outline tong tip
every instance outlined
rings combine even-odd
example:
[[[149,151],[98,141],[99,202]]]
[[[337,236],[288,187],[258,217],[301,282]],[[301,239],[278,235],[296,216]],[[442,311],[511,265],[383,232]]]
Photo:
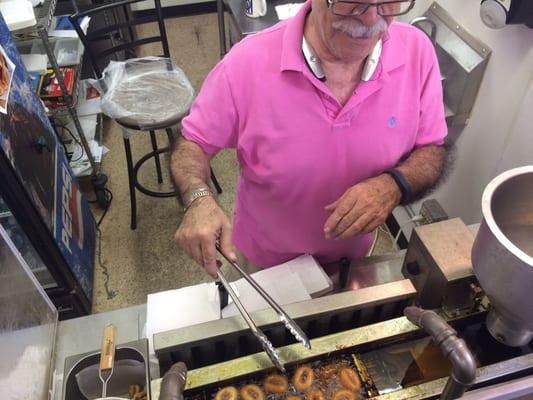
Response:
[[[281,361],[281,358],[272,344],[264,335],[265,334],[259,334],[260,339],[262,346],[269,357],[273,363],[276,367],[278,369],[282,372],[285,373],[286,371]]]
[[[300,327],[289,317],[285,315],[281,314],[279,316],[280,320],[284,323],[286,327],[296,339],[298,341],[305,347],[310,350],[311,348],[310,340]]]

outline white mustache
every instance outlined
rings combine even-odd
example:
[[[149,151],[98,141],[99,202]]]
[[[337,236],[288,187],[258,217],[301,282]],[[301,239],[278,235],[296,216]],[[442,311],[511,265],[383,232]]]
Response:
[[[384,33],[388,29],[388,25],[384,19],[380,18],[375,24],[371,26],[367,26],[358,21],[354,19],[349,18],[345,18],[334,22],[332,26],[335,29],[347,34],[353,38],[369,38],[378,34]]]

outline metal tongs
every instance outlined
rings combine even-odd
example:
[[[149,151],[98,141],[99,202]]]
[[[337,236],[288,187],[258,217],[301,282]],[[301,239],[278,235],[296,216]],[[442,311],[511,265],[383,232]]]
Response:
[[[262,287],[235,262],[231,261],[221,250],[218,244],[216,246],[217,250],[244,278],[265,300],[276,312],[279,318],[296,339],[303,344],[306,348],[311,349],[310,341],[307,336],[294,320],[292,320],[278,304],[266,293]],[[256,325],[231,287],[220,268],[218,274],[220,280],[254,335],[259,341],[265,351],[274,364],[280,371],[285,372],[285,369],[282,363],[279,355],[273,345],[264,334]]]

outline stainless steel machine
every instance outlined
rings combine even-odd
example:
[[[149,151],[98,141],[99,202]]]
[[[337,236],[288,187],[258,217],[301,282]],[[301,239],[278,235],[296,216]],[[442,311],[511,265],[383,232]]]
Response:
[[[456,362],[465,362],[461,353],[450,364],[450,347],[444,355],[435,342],[460,337],[470,350],[475,374],[470,390],[464,394],[473,398],[503,398],[501,393],[533,394],[533,324],[533,260],[533,165],[505,172],[490,183],[484,193],[482,207],[484,219],[479,227],[467,227],[459,218],[416,227],[407,250],[336,266],[335,292],[331,295],[285,306],[285,310],[303,329],[311,340],[311,349],[306,349],[287,332],[272,309],[252,313],[253,318],[277,348],[290,376],[294,368],[306,364],[320,372],[329,365],[348,365],[357,371],[362,382],[360,398],[391,399],[455,398],[463,391],[448,390],[450,371],[457,373]],[[239,316],[156,334],[154,338],[154,348],[163,374],[175,361],[184,361],[189,367],[185,397],[189,399],[210,399],[221,386],[259,382],[275,368],[253,337],[243,319]],[[436,310],[435,320],[447,335],[435,339],[435,330],[422,323],[415,325],[413,314],[403,317],[405,307],[412,304]],[[158,381],[153,381],[152,393],[158,393]],[[426,327],[434,340],[419,325]],[[268,396],[272,400],[285,397]]]

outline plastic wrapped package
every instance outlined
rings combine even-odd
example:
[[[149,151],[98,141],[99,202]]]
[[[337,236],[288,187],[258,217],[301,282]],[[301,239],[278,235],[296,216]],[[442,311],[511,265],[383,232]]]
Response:
[[[168,58],[154,57],[144,57],[119,62],[111,61],[104,71],[102,78],[92,84],[101,92],[101,108],[104,114],[130,128],[137,129],[157,129],[167,127],[178,122],[180,118],[187,113],[194,97],[194,90],[184,72]]]

